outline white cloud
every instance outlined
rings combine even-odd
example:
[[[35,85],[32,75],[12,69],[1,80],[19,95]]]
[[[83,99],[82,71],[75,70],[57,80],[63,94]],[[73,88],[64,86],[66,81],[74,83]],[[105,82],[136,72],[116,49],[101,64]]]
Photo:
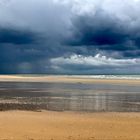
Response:
[[[119,20],[133,22],[129,24],[135,24],[137,23],[135,22],[140,20],[139,12],[140,14],[140,7],[139,9],[140,4],[140,0],[116,0],[118,1],[112,0],[54,0],[55,3],[60,4],[67,6],[69,6],[71,11],[69,11],[73,13],[71,14],[79,15],[83,15],[87,14],[94,15],[98,10],[102,10],[109,14],[110,15],[117,17]]]
[[[98,54],[94,56],[86,56],[78,55],[74,54],[69,57],[64,57],[52,58],[50,61],[53,67],[58,68],[60,68],[64,66],[71,65],[83,66],[84,68],[84,66],[97,67],[123,67],[136,66],[140,66],[140,59],[122,59],[108,58],[105,56],[101,56],[103,55]]]
[[[73,5],[72,10],[72,12],[78,14],[76,15],[90,14],[94,14],[96,10],[96,8],[94,4],[88,3],[83,3],[77,2],[77,4]],[[91,11],[92,11],[92,12],[91,13]]]

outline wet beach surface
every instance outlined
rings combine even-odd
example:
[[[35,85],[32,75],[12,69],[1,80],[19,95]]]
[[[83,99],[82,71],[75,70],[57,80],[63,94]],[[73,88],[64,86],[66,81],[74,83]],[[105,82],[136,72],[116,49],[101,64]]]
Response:
[[[54,83],[28,82],[0,82],[0,109],[1,111],[10,110],[31,110],[38,111],[42,110],[59,111],[70,111],[93,112],[140,112],[140,87],[139,85],[135,85],[129,86],[131,85],[111,84],[97,84],[69,83]]]

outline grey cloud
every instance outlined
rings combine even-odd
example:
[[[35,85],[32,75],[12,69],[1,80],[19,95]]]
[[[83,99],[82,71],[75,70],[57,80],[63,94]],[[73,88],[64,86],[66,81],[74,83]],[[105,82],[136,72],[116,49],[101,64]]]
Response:
[[[27,31],[9,28],[0,28],[0,45],[1,43],[5,43],[9,44],[7,43],[16,44],[31,44],[35,42],[37,38],[35,36],[37,35],[29,31]]]
[[[93,57],[94,56],[87,56],[77,55],[73,55],[68,57],[64,57],[52,58],[50,61],[52,65],[52,69],[54,69],[60,73],[64,73],[65,71],[70,72],[73,70],[73,71],[77,73],[78,72],[88,74],[89,71],[94,73],[98,73],[99,71],[103,73],[105,72],[109,73],[113,73],[119,71],[121,74],[124,70],[128,73],[136,72],[135,71],[136,68],[138,70],[140,67],[140,59],[120,59],[108,58],[99,54],[98,54]],[[128,72],[128,69],[129,67],[133,67],[133,71],[129,70]]]
[[[140,24],[139,8],[140,2],[134,2],[134,0],[119,0],[114,2],[113,0],[82,0],[38,0],[40,1],[32,0],[27,1],[23,0],[10,0],[0,3],[0,66],[0,73],[60,73],[61,71],[54,69],[53,65],[50,60],[56,58],[72,56],[73,54],[85,56],[88,58],[88,56],[94,56],[99,53],[105,56],[117,59],[138,59],[140,55],[140,29],[139,22]],[[73,69],[69,71],[67,69],[68,65],[59,66],[60,70],[62,66],[63,73],[86,73],[99,73],[105,71],[109,73],[108,65],[102,65],[95,70],[92,70],[93,66],[81,64],[72,65]],[[123,65],[126,67],[120,68],[118,65],[115,69],[115,72],[125,71],[131,65]],[[138,65],[135,71],[138,71]],[[120,3],[123,5],[120,7]],[[131,8],[133,12],[129,10]]]
[[[82,45],[89,46],[89,50],[92,45],[95,49],[96,48],[103,50],[116,50],[121,51],[130,50],[134,50],[139,49],[139,43],[140,35],[138,32],[140,29],[140,27],[134,27],[136,28],[135,30],[128,24],[130,23],[123,22],[116,18],[111,15],[105,14],[105,11],[100,10],[99,13],[97,10],[97,13],[93,16],[79,16],[73,19],[73,24],[72,33],[73,33],[71,37],[69,38],[68,39],[66,43],[72,46],[77,46]]]

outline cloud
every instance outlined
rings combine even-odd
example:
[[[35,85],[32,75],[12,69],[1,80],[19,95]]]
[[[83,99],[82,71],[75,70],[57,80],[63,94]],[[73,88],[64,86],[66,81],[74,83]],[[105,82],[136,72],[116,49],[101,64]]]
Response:
[[[123,73],[124,71],[124,70],[128,72],[128,69],[126,68],[133,67],[133,73],[136,69],[140,68],[140,59],[120,59],[108,58],[105,56],[100,55],[102,54],[98,54],[94,56],[87,56],[77,55],[75,54],[68,57],[64,57],[52,58],[50,61],[52,66],[50,66],[58,72],[62,73],[66,71],[68,72],[75,71],[73,72],[78,72],[87,73],[87,70],[89,73],[89,71],[93,73],[97,73],[99,71],[103,73],[105,72],[106,73],[107,71],[113,73],[119,70],[121,74],[121,69]],[[132,72],[130,69],[130,73]]]
[[[68,44],[72,46],[77,46],[81,45],[92,46],[99,49],[106,50],[114,50],[123,51],[128,50],[139,49],[139,43],[140,37],[139,30],[140,32],[140,27],[131,27],[131,24],[126,22],[122,21],[116,17],[115,17],[112,15],[106,13],[106,11],[100,10],[101,11],[96,11],[96,12],[93,17],[93,15],[87,15],[79,16],[73,19],[72,35],[69,39],[68,37],[67,44]]]
[[[0,3],[0,73],[55,73],[60,72],[59,68],[64,73],[93,73],[100,73],[104,72],[108,73],[113,70],[118,73],[127,71],[133,65],[136,67],[135,72],[139,72],[137,61],[139,60],[140,54],[140,17],[139,15],[140,11],[139,4],[140,6],[140,1],[132,0],[119,0],[115,1],[111,0],[38,0],[31,0],[27,1],[23,0],[2,0]],[[66,58],[67,62],[71,62],[71,64],[56,64],[60,58],[66,63],[62,58]],[[136,64],[129,64],[134,61],[136,59]],[[98,53],[100,58],[96,58]],[[77,63],[72,62],[76,59]],[[93,60],[97,62],[93,64]],[[56,62],[53,60],[58,59]]]
[[[112,51],[116,51],[120,52],[121,55],[125,57],[125,56],[132,57],[134,53],[135,52],[140,50],[140,32],[139,34],[140,28],[140,17],[138,13],[140,12],[139,7],[140,2],[138,1],[130,0],[126,1],[126,0],[122,1],[120,0],[116,1],[108,0],[100,1],[96,2],[95,0],[88,1],[87,3],[92,5],[92,8],[88,8],[89,11],[84,11],[85,5],[81,4],[80,9],[83,9],[83,11],[77,14],[78,11],[82,11],[77,9],[72,19],[71,36],[65,40],[65,43],[71,47],[84,46],[89,50],[93,48],[96,50],[103,51],[109,51],[109,53]],[[127,54],[128,50],[130,55],[128,56]],[[130,9],[134,10],[132,11],[134,12],[130,12]],[[78,1],[79,3],[83,3],[83,2]]]
[[[93,16],[79,16],[75,19],[73,21],[73,31],[74,33],[72,37],[71,45],[75,45],[73,46],[80,45],[89,45],[87,46],[96,45],[100,46],[107,45],[113,45],[122,43],[127,40],[128,35],[128,31],[120,24],[115,21],[118,19],[115,19],[112,17],[108,15],[106,15],[103,11],[99,11]],[[108,19],[106,22],[106,18]]]
[[[7,29],[2,28],[1,30],[0,28],[0,45],[1,43],[5,43],[9,44],[7,43],[16,44],[33,44],[31,43],[35,42],[36,38],[35,37],[36,35],[29,31],[27,31],[15,29],[5,28]]]

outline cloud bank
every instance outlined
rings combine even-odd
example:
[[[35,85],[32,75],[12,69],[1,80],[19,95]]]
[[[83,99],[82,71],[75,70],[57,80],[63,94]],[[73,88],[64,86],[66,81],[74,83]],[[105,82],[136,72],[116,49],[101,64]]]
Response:
[[[53,58],[50,60],[53,69],[56,69],[56,71],[62,71],[60,72],[65,73],[66,70],[68,72],[75,71],[75,73],[81,72],[87,74],[90,72],[91,73],[98,73],[99,71],[103,73],[109,71],[107,72],[111,73],[109,72],[114,73],[118,71],[128,71],[132,73],[133,71],[134,73],[137,68],[137,71],[140,67],[140,58],[136,59],[120,59],[108,58],[105,56],[100,55],[102,54],[98,54],[94,56],[87,56],[77,55],[75,54],[68,57],[63,57]],[[129,67],[133,67],[133,69],[131,72],[131,69],[128,70]],[[87,71],[88,68],[88,73]]]
[[[38,0],[40,1],[32,0],[27,1],[23,0],[1,0],[0,5],[0,73],[52,73],[89,74],[100,73],[98,74],[107,73],[139,73],[140,45],[140,0],[118,0],[117,1],[111,0]],[[134,69],[130,70],[133,65]]]

